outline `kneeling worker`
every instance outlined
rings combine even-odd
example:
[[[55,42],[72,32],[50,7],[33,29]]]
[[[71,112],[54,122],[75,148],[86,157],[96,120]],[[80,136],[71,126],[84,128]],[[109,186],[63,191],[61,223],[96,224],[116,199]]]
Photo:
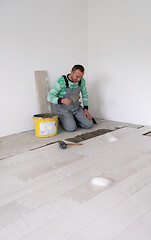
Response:
[[[78,126],[82,128],[88,128],[92,127],[93,123],[92,118],[89,112],[88,111],[88,95],[84,78],[83,79],[84,71],[84,67],[81,65],[75,65],[72,69],[70,74],[64,75],[57,81],[55,83],[48,95],[47,100],[50,102],[55,104],[56,112],[58,115],[62,126],[65,130],[70,132],[75,130],[77,125]],[[82,94],[83,105],[84,109],[82,107],[80,102],[79,101],[80,96],[79,98],[80,90]]]

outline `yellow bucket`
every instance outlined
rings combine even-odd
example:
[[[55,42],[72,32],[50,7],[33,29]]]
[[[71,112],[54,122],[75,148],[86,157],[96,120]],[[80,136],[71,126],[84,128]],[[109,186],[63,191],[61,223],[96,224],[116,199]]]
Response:
[[[35,128],[35,135],[38,137],[48,137],[52,136],[57,135],[58,119],[58,117],[53,115],[54,114],[48,113],[44,114],[37,114],[33,116],[34,120]]]

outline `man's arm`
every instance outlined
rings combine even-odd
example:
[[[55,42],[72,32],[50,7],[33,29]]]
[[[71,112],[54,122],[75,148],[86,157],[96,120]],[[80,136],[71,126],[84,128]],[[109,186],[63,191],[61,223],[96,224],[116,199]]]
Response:
[[[84,78],[83,78],[81,82],[81,90],[83,102],[84,110],[84,115],[86,118],[87,116],[90,121],[92,118],[89,112],[88,111],[88,94],[85,81]]]
[[[49,102],[57,104],[58,103],[58,99],[59,99],[58,95],[61,89],[61,87],[59,83],[59,79],[57,82],[56,81],[49,93],[47,97],[47,101],[49,101]]]
[[[87,109],[88,111],[88,94],[86,86],[85,80],[86,79],[82,78],[81,83],[81,91],[82,95],[83,105],[84,109]]]

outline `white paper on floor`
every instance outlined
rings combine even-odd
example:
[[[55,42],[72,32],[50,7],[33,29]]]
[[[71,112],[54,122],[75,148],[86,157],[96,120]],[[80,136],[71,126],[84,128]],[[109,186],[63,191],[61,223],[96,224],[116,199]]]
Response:
[[[111,180],[105,178],[97,177],[93,179],[92,178],[91,183],[96,186],[100,186],[104,187],[109,185],[111,182]]]

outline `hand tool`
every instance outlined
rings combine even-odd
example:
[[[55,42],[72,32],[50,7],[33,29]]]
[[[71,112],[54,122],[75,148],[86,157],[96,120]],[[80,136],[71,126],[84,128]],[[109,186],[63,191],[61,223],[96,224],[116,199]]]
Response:
[[[83,145],[83,143],[66,143],[63,141],[58,141],[58,144],[61,149],[63,149],[67,148],[67,145]]]

